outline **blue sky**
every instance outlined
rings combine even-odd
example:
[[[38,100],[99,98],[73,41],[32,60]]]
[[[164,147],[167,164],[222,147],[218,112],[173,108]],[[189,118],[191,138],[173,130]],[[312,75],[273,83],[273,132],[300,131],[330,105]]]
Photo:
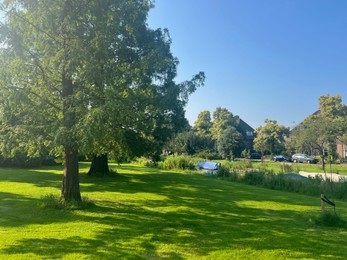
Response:
[[[213,112],[217,106],[223,106],[235,115],[239,115],[245,121],[254,128],[263,125],[266,118],[277,120],[279,124],[291,127],[299,123],[307,116],[317,110],[319,96],[340,94],[346,105],[347,101],[347,1],[341,0],[233,0],[156,0],[154,9],[149,12],[148,23],[151,28],[168,28],[172,39],[172,52],[180,60],[177,81],[182,81],[203,70],[207,77],[204,87],[197,90],[191,97],[186,109],[186,115],[192,125],[200,112],[206,110]]]

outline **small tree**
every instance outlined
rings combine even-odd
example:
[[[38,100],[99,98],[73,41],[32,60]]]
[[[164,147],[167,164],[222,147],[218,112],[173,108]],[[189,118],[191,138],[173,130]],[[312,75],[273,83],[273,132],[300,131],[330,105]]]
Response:
[[[235,127],[228,126],[225,130],[223,130],[220,136],[217,141],[217,149],[220,155],[225,159],[229,159],[234,155],[240,155],[241,151],[244,147],[243,143],[242,142],[242,135],[237,131]]]
[[[289,135],[289,128],[282,125],[277,124],[277,120],[272,120],[266,119],[265,121],[266,125],[258,127],[255,131],[254,147],[257,151],[261,152],[262,156],[267,152],[273,154],[281,152],[284,150],[285,137]]]

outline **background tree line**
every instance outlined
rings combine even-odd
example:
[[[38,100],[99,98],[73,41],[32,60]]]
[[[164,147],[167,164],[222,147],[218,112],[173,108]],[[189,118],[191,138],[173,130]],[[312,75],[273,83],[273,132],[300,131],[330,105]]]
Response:
[[[248,158],[251,152],[258,152],[263,156],[281,154],[290,156],[294,153],[305,153],[311,155],[321,156],[323,165],[327,156],[336,160],[337,156],[336,151],[337,144],[343,144],[347,146],[347,106],[342,103],[342,97],[338,95],[333,96],[328,95],[319,97],[317,112],[309,116],[301,123],[292,129],[279,124],[274,120],[266,119],[264,125],[256,128],[254,132],[254,138],[252,146],[247,143],[247,137],[245,131],[240,126],[240,118],[234,115],[225,108],[218,107],[212,114],[208,111],[204,111],[200,112],[193,126],[177,134],[166,144],[165,148],[176,154],[181,154],[196,155],[203,158],[214,159],[229,159],[232,157],[243,157]]]
[[[225,108],[217,107],[211,118],[211,113],[208,111],[204,111],[200,112],[197,119],[194,123],[194,126],[178,134],[166,144],[165,148],[176,154],[180,154],[197,155],[206,158],[218,158],[229,159],[235,156],[241,156],[241,153],[246,149],[251,149],[247,144],[245,140],[245,132],[240,127],[240,118],[234,115]]]

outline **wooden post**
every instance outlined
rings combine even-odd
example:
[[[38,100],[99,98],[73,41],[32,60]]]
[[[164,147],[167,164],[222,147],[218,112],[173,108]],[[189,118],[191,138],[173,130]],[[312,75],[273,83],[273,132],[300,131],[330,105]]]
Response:
[[[324,198],[324,194],[321,194],[321,206],[322,214],[325,214],[325,203],[323,199]]]

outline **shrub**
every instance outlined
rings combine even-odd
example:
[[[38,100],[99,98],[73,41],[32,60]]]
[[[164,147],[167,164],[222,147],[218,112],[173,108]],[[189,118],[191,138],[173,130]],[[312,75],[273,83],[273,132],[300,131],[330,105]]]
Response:
[[[179,156],[168,156],[165,160],[164,162],[158,164],[158,167],[162,169],[166,169],[168,170],[172,169],[189,170],[193,170],[197,168],[195,167],[196,163],[188,156],[181,155]]]
[[[244,158],[250,158],[250,155],[251,153],[249,149],[246,149],[241,152],[241,157]]]
[[[149,167],[153,167],[157,166],[157,163],[155,162],[151,159],[144,157],[138,157],[140,158],[136,158],[135,163],[141,166]]]

